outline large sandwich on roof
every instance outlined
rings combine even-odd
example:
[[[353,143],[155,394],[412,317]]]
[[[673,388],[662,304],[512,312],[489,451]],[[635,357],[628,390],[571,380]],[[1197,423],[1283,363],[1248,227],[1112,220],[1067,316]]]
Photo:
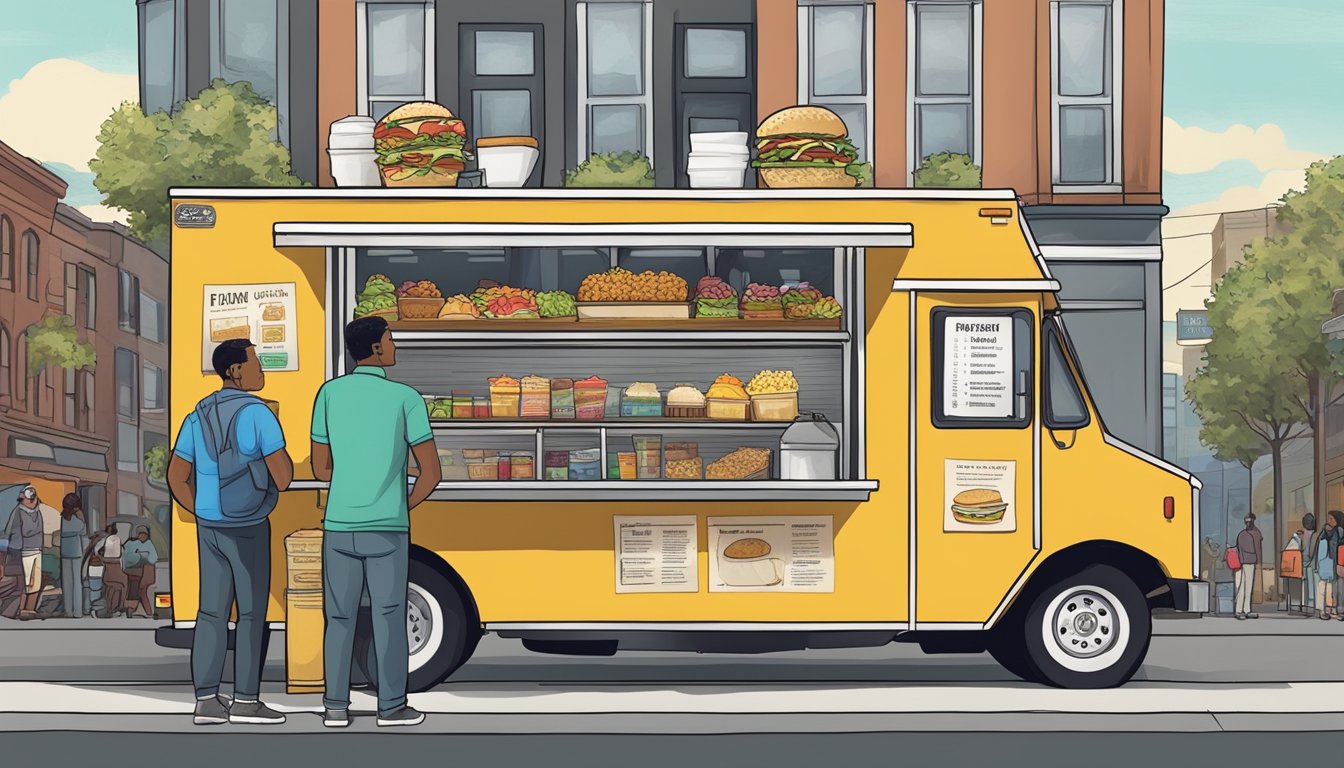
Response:
[[[762,121],[756,131],[757,159],[753,162],[766,186],[774,188],[793,187],[847,188],[855,186],[857,180],[846,172],[847,166],[858,161],[857,150],[847,137],[847,128],[841,118],[830,110],[816,106],[794,106],[777,111]]]
[[[466,131],[464,123],[442,105],[422,101],[407,103],[392,111],[378,122],[374,131],[374,147],[381,176],[386,186],[415,186],[456,187],[458,173],[465,169],[466,151]]]

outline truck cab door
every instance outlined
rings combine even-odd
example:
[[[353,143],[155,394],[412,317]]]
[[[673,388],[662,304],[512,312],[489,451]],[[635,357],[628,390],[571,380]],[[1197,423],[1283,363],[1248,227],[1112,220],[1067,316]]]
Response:
[[[1039,432],[1035,394],[1038,363],[1037,339],[1041,309],[1039,294],[917,293],[911,343],[914,350],[912,479],[914,484],[911,610],[919,629],[976,629],[991,619],[1039,548]]]

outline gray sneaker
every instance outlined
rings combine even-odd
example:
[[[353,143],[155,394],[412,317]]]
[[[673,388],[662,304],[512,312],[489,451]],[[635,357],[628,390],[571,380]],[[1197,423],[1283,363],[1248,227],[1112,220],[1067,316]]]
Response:
[[[195,725],[214,725],[227,723],[229,719],[229,705],[222,696],[218,695],[197,700],[195,707],[193,721]]]
[[[409,706],[404,706],[386,715],[378,714],[377,725],[381,727],[404,726],[413,726],[422,723],[425,719],[425,715]]]
[[[258,701],[251,702],[235,701],[229,709],[228,721],[234,724],[283,724],[286,720],[285,715],[273,709]]]
[[[350,723],[348,712],[346,709],[333,709],[327,708],[324,713],[323,726],[330,728],[341,728],[348,727]]]

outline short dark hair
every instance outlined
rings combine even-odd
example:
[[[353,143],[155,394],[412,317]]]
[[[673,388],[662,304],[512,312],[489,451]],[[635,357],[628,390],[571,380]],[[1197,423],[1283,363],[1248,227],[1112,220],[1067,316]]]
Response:
[[[384,318],[375,316],[368,316],[353,320],[346,325],[344,333],[345,346],[352,358],[357,361],[370,357],[373,353],[373,345],[380,342],[389,327],[387,322]]]
[[[1336,524],[1336,526],[1344,526],[1344,513],[1338,510],[1331,510],[1327,512],[1328,517],[1332,519]]]
[[[227,380],[229,368],[235,365],[245,363],[248,359],[247,350],[254,346],[249,339],[230,339],[219,344],[212,353],[212,363],[215,371],[223,380]]]

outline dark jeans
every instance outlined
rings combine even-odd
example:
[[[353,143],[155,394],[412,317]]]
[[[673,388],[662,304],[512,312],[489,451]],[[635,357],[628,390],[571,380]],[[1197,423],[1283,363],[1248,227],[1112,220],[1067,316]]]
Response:
[[[235,666],[234,697],[255,700],[259,697],[261,670],[264,660],[264,639],[269,592],[271,562],[269,521],[242,528],[214,528],[198,525],[200,604],[194,632],[191,660],[193,682],[199,698],[218,693],[225,662],[231,605],[237,603],[234,657]]]
[[[386,715],[405,705],[409,655],[406,620],[409,544],[409,534],[402,532],[341,532],[325,531],[323,545],[324,603],[326,619],[324,646],[325,687],[324,706],[330,709],[348,710],[350,674],[356,623],[362,594],[366,586],[370,598],[377,676],[379,714]]]

